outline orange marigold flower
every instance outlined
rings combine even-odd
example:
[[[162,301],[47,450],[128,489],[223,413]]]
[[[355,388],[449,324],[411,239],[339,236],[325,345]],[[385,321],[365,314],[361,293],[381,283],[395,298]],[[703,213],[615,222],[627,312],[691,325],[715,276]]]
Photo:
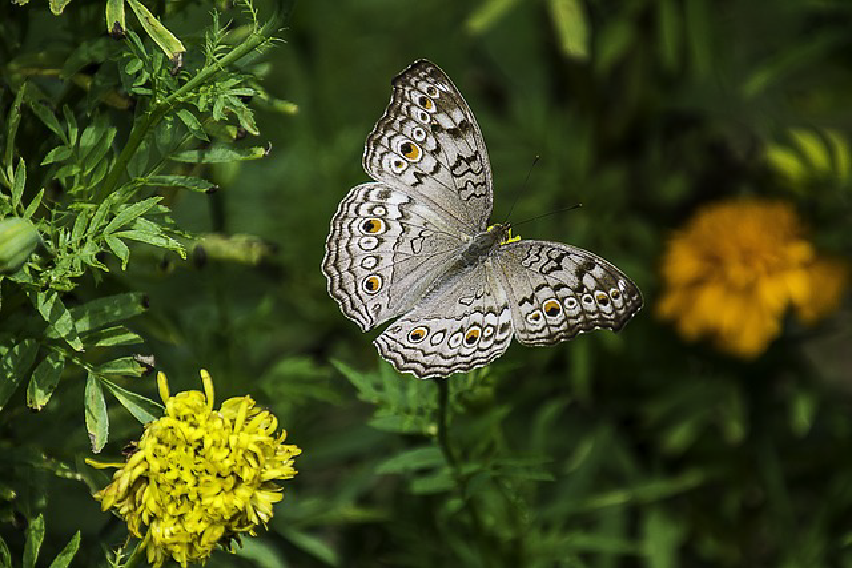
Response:
[[[696,214],[670,241],[663,259],[662,271],[665,291],[657,307],[657,315],[674,321],[680,333],[689,340],[704,336],[712,337],[722,349],[744,357],[758,356],[781,331],[781,321],[786,310],[792,306],[804,322],[812,323],[837,307],[846,284],[849,269],[845,263],[819,256],[805,236],[804,228],[792,206],[784,202],[743,199],[726,201],[708,206]]]

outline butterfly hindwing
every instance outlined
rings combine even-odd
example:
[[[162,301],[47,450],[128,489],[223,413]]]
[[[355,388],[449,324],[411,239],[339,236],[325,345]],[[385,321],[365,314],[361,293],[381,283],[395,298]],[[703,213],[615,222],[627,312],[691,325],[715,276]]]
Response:
[[[398,370],[412,373],[421,378],[443,376],[458,372],[465,372],[489,363],[504,353],[511,341],[513,331],[511,310],[508,298],[490,260],[485,259],[463,271],[453,273],[440,287],[432,291],[411,311],[389,326],[374,342],[383,358],[391,362]]]
[[[364,168],[372,178],[403,188],[414,195],[420,195],[438,211],[454,219],[470,236],[484,229],[492,209],[493,195],[491,172],[484,141],[475,118],[461,95],[448,77],[436,65],[420,59],[394,78],[392,98],[386,110],[367,139],[363,160]]]
[[[614,265],[588,251],[557,242],[523,240],[501,245],[496,257],[512,307],[516,338],[522,343],[532,345],[550,345],[573,338],[579,333],[601,328],[617,331],[642,307],[643,299],[638,287]]]
[[[461,246],[461,237],[431,210],[399,190],[378,182],[371,182],[354,187],[340,204],[332,220],[322,267],[327,278],[329,294],[339,303],[342,311],[365,331],[410,309],[446,268],[454,254]]]

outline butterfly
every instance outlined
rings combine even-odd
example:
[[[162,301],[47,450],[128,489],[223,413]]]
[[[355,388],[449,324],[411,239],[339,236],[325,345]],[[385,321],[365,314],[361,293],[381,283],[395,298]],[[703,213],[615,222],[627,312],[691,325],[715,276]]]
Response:
[[[330,293],[344,314],[366,331],[398,316],[373,342],[381,355],[399,370],[422,378],[446,376],[484,366],[506,352],[513,336],[525,345],[552,345],[597,328],[619,331],[641,308],[643,301],[639,288],[617,267],[591,252],[562,243],[510,238],[510,224],[488,225],[493,203],[492,175],[483,137],[473,114],[457,88],[440,68],[427,60],[417,60],[392,80],[393,91],[390,103],[366,140],[362,166],[373,181],[354,186],[340,203],[331,221],[322,268]]]

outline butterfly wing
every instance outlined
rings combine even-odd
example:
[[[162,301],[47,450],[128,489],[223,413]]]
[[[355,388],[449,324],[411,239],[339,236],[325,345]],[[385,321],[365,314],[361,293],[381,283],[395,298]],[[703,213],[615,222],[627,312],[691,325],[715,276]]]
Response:
[[[421,378],[445,376],[458,372],[463,372],[486,365],[504,353],[511,341],[513,331],[511,310],[508,298],[490,260],[485,259],[461,271],[448,273],[450,277],[433,290],[411,311],[389,326],[374,342],[380,354],[400,371],[411,373]]]
[[[462,235],[430,208],[398,189],[379,182],[371,182],[354,187],[342,201],[332,219],[322,269],[327,279],[329,293],[338,303],[344,314],[355,322],[365,331],[410,309],[452,262],[452,258],[462,245]]]
[[[444,72],[431,62],[419,59],[392,80],[393,92],[389,105],[367,139],[363,160],[364,169],[374,179],[399,188],[413,196],[420,196],[437,211],[456,222],[469,236],[485,229],[492,210],[493,194],[491,171],[484,141],[475,118],[458,90]]]
[[[639,311],[643,303],[641,292],[627,276],[611,263],[586,250],[555,242],[524,240],[502,245],[494,258],[510,301],[516,338],[525,345],[550,345],[573,338],[579,333],[601,328],[618,331]]]

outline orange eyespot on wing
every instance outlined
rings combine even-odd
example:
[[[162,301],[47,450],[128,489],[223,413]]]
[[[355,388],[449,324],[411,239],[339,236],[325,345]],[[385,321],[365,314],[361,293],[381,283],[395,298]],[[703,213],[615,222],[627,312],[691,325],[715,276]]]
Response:
[[[558,300],[554,299],[551,299],[544,302],[543,307],[544,313],[549,317],[553,318],[558,317],[562,310],[562,307]]]
[[[422,154],[420,147],[416,144],[410,141],[406,141],[400,145],[400,151],[404,157],[408,160],[413,162],[419,160]]]
[[[363,233],[368,234],[376,234],[383,233],[386,227],[384,221],[378,218],[368,218],[361,223],[360,228]]]
[[[481,331],[478,326],[474,326],[467,331],[465,335],[465,342],[467,345],[471,345],[475,343],[480,337]]]
[[[418,343],[424,340],[428,334],[428,329],[424,326],[419,326],[414,328],[409,332],[408,337],[409,341],[413,343]]]
[[[362,284],[364,291],[370,294],[376,294],[381,288],[383,283],[382,279],[380,275],[370,275],[363,280]]]

